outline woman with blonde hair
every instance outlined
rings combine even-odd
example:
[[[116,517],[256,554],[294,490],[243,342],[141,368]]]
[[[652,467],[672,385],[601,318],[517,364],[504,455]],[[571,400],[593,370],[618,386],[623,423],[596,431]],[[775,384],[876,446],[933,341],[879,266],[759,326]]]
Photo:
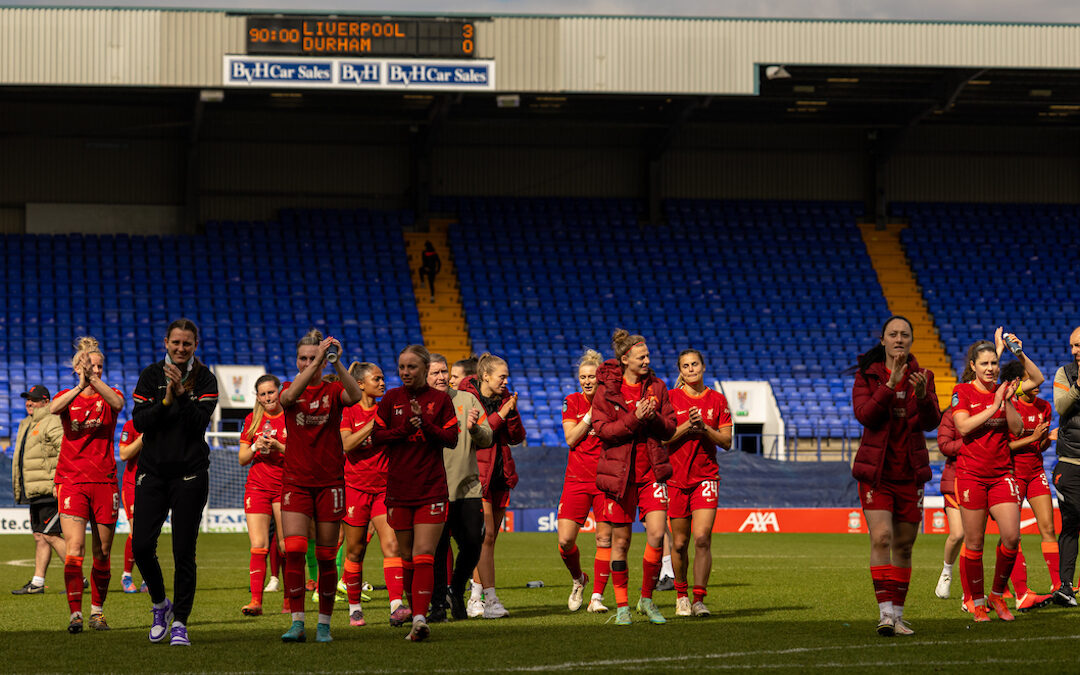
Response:
[[[244,507],[250,542],[249,578],[251,602],[241,609],[244,615],[257,616],[262,614],[262,603],[269,550],[270,545],[283,547],[281,516],[281,487],[287,436],[284,413],[279,403],[280,381],[275,375],[265,374],[258,378],[255,383],[256,401],[252,412],[245,418],[239,445],[239,462],[243,467],[250,464],[245,487]],[[270,541],[271,521],[277,534],[275,543]]]
[[[387,522],[395,530],[405,573],[405,585],[411,589],[412,625],[407,640],[422,641],[431,635],[426,619],[434,583],[435,552],[447,517],[449,496],[442,449],[457,446],[459,428],[452,401],[447,394],[428,385],[427,378],[431,360],[429,352],[421,345],[409,345],[398,356],[398,373],[403,385],[392,389],[380,400],[374,420],[373,442],[382,448],[388,459],[386,496]]]
[[[564,400],[562,418],[565,440],[570,449],[565,472],[563,490],[559,500],[557,519],[558,546],[560,555],[571,576],[572,586],[567,609],[577,611],[583,602],[583,593],[589,578],[581,569],[577,537],[591,510],[595,523],[594,585],[587,611],[593,613],[604,613],[609,610],[603,603],[603,596],[610,573],[611,545],[611,524],[604,519],[604,496],[596,485],[596,470],[601,450],[601,443],[592,427],[592,406],[597,387],[597,370],[602,363],[602,357],[596,350],[586,351],[577,364],[577,377],[581,390],[570,394]]]
[[[78,339],[71,366],[79,381],[76,387],[58,392],[49,404],[49,411],[60,416],[64,431],[54,481],[66,551],[64,575],[70,614],[68,631],[73,634],[83,631],[83,568],[86,526],[91,523],[92,553],[90,627],[96,630],[110,630],[102,612],[111,576],[110,554],[119,506],[113,439],[118,413],[124,408],[124,396],[120,390],[106,385],[103,380],[104,356],[95,338],[87,336]]]
[[[663,539],[666,531],[668,499],[666,484],[673,472],[664,443],[676,432],[676,417],[665,385],[650,368],[650,353],[644,337],[618,328],[611,337],[615,357],[603,363],[597,371],[598,387],[594,396],[592,425],[602,444],[602,453],[598,462],[596,484],[605,494],[604,519],[612,524],[611,574],[617,605],[615,625],[631,625],[628,597],[629,577],[627,559],[631,538],[631,527],[636,515],[645,523],[646,537],[641,595],[636,608],[654,624],[667,623],[651,598],[661,569]]]
[[[484,408],[493,436],[493,446],[477,450],[477,462],[480,475],[485,523],[485,536],[466,613],[471,617],[482,616],[487,619],[506,618],[509,613],[497,596],[495,589],[495,543],[509,503],[510,493],[519,481],[510,446],[524,442],[526,433],[517,409],[517,394],[509,392],[508,383],[509,374],[507,362],[500,357],[486,353],[478,359],[476,376],[467,376],[458,383],[457,389],[474,394]]]

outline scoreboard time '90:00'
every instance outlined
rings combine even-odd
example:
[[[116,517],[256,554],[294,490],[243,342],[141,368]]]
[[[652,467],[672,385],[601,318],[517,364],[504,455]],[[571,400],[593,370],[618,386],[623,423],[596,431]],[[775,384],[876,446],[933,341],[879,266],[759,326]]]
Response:
[[[247,21],[247,54],[260,54],[322,56],[381,56],[455,58],[473,58],[475,51],[475,22],[459,20],[423,19],[300,17],[280,17],[248,16]]]

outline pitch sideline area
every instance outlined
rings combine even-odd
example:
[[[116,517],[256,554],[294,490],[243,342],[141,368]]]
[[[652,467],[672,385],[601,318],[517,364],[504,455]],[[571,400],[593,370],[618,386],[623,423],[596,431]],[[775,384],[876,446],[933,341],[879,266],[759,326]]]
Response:
[[[15,597],[6,592],[24,583],[33,570],[25,566],[32,544],[29,536],[0,536],[0,639],[5,647],[1,672],[28,673],[81,672],[259,673],[414,672],[537,672],[723,670],[879,672],[884,664],[919,670],[972,671],[988,667],[1029,664],[1043,672],[1074,672],[1077,611],[1052,607],[1019,616],[1011,625],[997,620],[977,626],[959,611],[958,582],[954,577],[954,598],[943,602],[933,595],[944,537],[928,535],[916,542],[916,565],[906,614],[918,634],[911,638],[879,639],[867,564],[868,539],[865,535],[760,534],[714,535],[714,569],[708,602],[715,615],[707,620],[674,617],[672,591],[656,595],[669,624],[657,627],[638,619],[629,629],[604,622],[607,617],[566,611],[569,580],[556,551],[553,534],[506,533],[499,540],[497,555],[499,594],[511,612],[511,619],[433,625],[432,640],[418,645],[404,642],[405,630],[388,627],[385,591],[376,591],[365,609],[368,627],[349,628],[344,611],[335,614],[332,644],[283,645],[278,638],[288,623],[280,610],[281,593],[266,594],[264,617],[244,618],[239,610],[247,601],[247,537],[235,534],[202,535],[199,546],[200,582],[190,629],[193,645],[189,650],[150,644],[146,639],[150,605],[145,595],[125,595],[119,591],[122,537],[118,537],[113,558],[114,577],[105,611],[113,631],[68,636],[61,567],[54,559],[47,577],[49,592],[43,597]],[[1031,586],[1040,590],[1050,585],[1036,537],[1025,537]],[[373,583],[381,585],[381,561],[373,545],[374,556],[364,565]],[[583,567],[590,570],[593,548],[585,537],[580,541]],[[644,537],[636,537],[632,560],[639,561]],[[632,587],[640,581],[640,563],[631,566]],[[525,588],[531,580],[544,580],[544,588]],[[160,550],[168,559],[169,539],[164,536]],[[309,626],[313,631],[314,611],[309,611]],[[614,605],[610,585],[606,601]]]

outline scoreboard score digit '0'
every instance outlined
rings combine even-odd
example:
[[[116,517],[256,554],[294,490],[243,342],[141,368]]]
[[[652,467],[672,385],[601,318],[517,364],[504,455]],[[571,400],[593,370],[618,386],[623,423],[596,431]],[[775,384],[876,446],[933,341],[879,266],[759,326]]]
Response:
[[[284,17],[248,16],[246,28],[247,54],[322,56],[383,56],[449,58],[474,58],[477,26],[472,21],[456,20],[372,18]]]

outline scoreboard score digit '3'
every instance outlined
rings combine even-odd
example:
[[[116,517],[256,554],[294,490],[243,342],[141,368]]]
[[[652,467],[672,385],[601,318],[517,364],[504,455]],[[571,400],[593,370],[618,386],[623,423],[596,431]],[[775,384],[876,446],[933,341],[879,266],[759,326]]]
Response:
[[[458,20],[372,18],[288,17],[248,16],[246,35],[247,54],[315,56],[378,56],[450,58],[473,58],[475,53],[476,27],[474,21]]]

